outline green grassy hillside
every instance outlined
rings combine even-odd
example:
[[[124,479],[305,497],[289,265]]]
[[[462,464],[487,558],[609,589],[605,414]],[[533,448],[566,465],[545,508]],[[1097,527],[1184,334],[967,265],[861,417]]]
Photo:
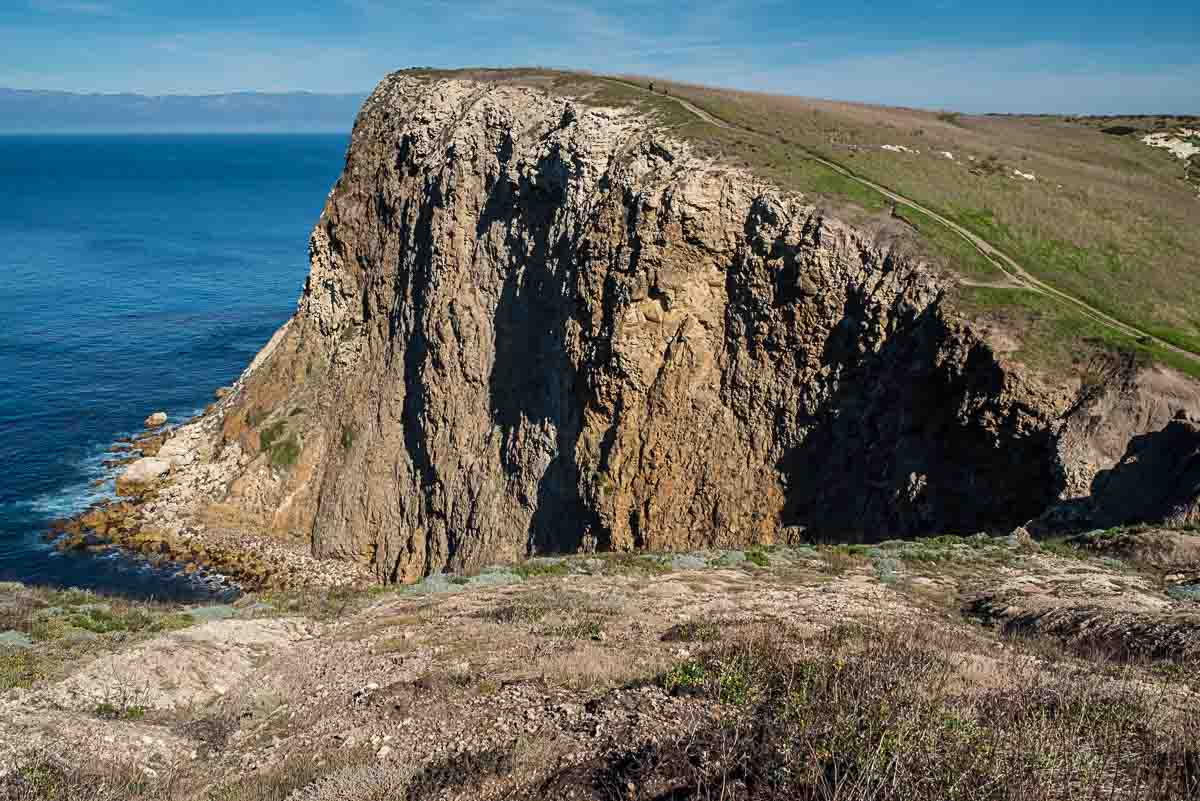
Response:
[[[674,135],[692,142],[705,155],[742,167],[785,188],[799,191],[853,223],[868,226],[965,279],[955,300],[963,311],[1011,331],[1015,357],[1055,373],[1072,364],[1085,364],[1097,348],[1131,350],[1200,378],[1200,331],[1200,201],[1186,161],[1140,141],[1143,133],[1198,126],[1189,118],[1124,118],[1120,120],[1039,116],[981,116],[836,102],[704,87],[639,77],[609,77],[535,69],[513,70],[416,71],[427,76],[449,75],[536,85],[597,104],[633,106],[656,117]],[[914,209],[902,208],[903,227],[890,218],[888,197],[817,161],[815,155],[942,215],[1002,251],[1038,280],[1139,331],[1108,325],[1074,305],[1019,286],[961,235]]]

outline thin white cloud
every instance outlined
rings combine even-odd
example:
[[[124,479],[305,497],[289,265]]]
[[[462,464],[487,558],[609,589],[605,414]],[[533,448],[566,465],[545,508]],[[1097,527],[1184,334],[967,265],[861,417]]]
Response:
[[[300,89],[322,92],[366,92],[388,71],[415,64],[445,67],[537,64],[602,72],[658,75],[685,81],[808,96],[969,111],[1089,113],[1196,113],[1200,108],[1200,55],[1158,52],[1152,65],[1139,53],[1048,41],[1003,49],[936,45],[922,47],[789,35],[785,32],[774,42],[742,35],[733,5],[720,2],[681,6],[668,25],[654,24],[631,13],[629,0],[620,11],[584,5],[585,0],[418,0],[422,9],[437,7],[436,13],[413,13],[414,5],[375,0],[340,0],[342,9],[353,8],[370,17],[353,29],[333,30],[318,37],[246,31],[161,32],[156,35],[98,33],[77,41],[79,53],[105,52],[105,58],[82,57],[75,63],[33,58],[32,45],[0,57],[0,84],[83,90],[198,93],[253,89],[268,91]],[[35,62],[46,71],[41,80],[29,75]],[[453,36],[443,36],[448,20],[453,20]]]

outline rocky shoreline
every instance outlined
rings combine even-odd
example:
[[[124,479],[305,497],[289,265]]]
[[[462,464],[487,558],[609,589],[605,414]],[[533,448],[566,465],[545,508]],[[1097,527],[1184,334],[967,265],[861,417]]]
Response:
[[[201,414],[173,427],[168,425],[165,413],[154,412],[146,419],[143,433],[117,440],[109,450],[115,455],[104,467],[122,470],[115,478],[115,496],[98,501],[79,514],[51,522],[45,535],[58,551],[103,554],[117,550],[159,568],[177,568],[181,575],[203,577],[215,587],[249,592],[266,589],[359,586],[371,583],[371,577],[350,563],[313,559],[306,541],[249,532],[245,526],[221,525],[218,485],[224,472],[214,457],[213,434],[220,429],[227,401],[240,390],[240,383],[215,390],[215,400]],[[237,461],[239,454],[216,454]]]

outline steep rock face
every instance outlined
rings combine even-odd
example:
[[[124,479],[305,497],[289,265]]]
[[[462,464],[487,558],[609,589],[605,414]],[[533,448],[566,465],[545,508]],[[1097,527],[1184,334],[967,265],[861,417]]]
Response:
[[[795,197],[700,159],[629,112],[595,108],[530,89],[448,80],[429,83],[397,74],[380,84],[359,116],[343,173],[311,238],[312,271],[297,311],[225,412],[222,439],[242,455],[227,501],[269,516],[273,526],[311,535],[315,553],[367,562],[381,578],[406,581],[439,569],[466,569],[535,552],[587,549],[670,548],[771,541],[798,531],[864,538],[1014,525],[1035,515],[1064,489],[1055,449],[1056,402],[998,363],[983,341],[945,309],[940,281]]]
[[[1145,520],[1160,520],[1172,525],[1194,525],[1200,522],[1200,425],[1181,416],[1158,431],[1134,437],[1120,462],[1110,470],[1103,471],[1095,477],[1092,496],[1098,519],[1106,525],[1116,525]]]

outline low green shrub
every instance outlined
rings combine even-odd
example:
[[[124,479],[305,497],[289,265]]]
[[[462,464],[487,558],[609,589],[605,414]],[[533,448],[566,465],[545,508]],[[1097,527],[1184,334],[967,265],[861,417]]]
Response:
[[[707,621],[690,621],[673,626],[660,639],[665,642],[712,642],[720,639],[721,629],[715,622]]]
[[[543,576],[564,576],[570,573],[570,565],[564,561],[528,561],[517,565],[512,568],[513,572],[525,579]]]
[[[704,688],[707,676],[704,666],[697,660],[689,660],[675,665],[660,678],[660,683],[664,690],[672,694],[691,694],[701,692]]]
[[[282,440],[273,444],[270,449],[270,463],[273,468],[280,469],[290,467],[297,462],[301,449],[301,445],[297,437],[293,434]]]
[[[766,552],[759,548],[750,548],[745,551],[745,557],[746,561],[751,563],[760,567],[768,567],[770,564],[770,560]]]
[[[604,638],[602,626],[598,621],[586,620],[551,627],[544,632],[546,636],[570,639],[584,640],[586,639],[599,640]]]

